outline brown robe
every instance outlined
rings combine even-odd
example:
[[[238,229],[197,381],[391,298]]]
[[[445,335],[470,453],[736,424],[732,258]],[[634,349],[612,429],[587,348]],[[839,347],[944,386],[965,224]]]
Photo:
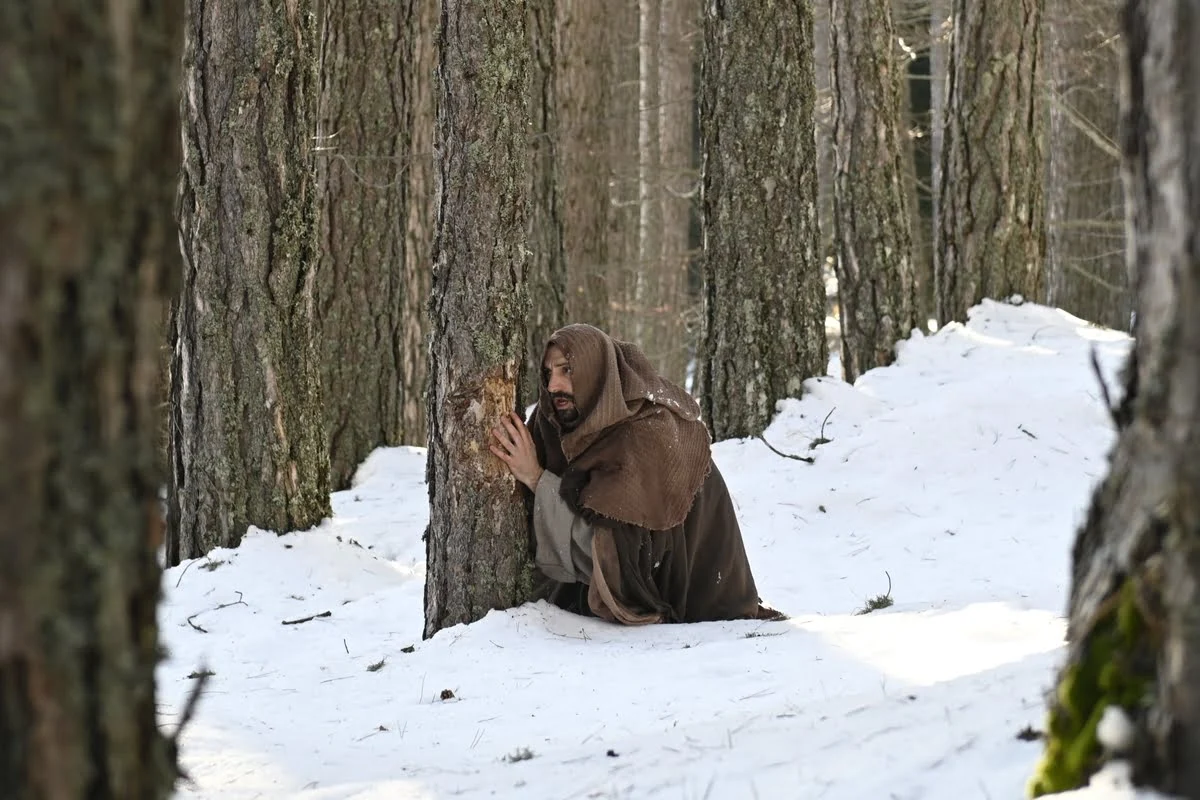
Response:
[[[556,332],[548,342],[561,348],[570,364],[579,424],[563,432],[544,382],[530,427],[541,466],[562,478],[561,496],[570,508],[593,525],[591,584],[547,583],[547,597],[567,609],[627,624],[766,618],[783,616],[761,605],[729,492],[711,457],[709,436],[696,401],[680,387],[659,377],[636,345],[618,341],[590,325],[571,325]]]

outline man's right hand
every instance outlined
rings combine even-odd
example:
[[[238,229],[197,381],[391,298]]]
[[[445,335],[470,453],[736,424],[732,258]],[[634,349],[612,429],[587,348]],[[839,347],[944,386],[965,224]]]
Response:
[[[520,416],[510,411],[491,432],[499,445],[492,445],[488,448],[508,466],[514,477],[532,491],[535,491],[542,474],[543,470],[537,459],[535,447],[530,433]]]

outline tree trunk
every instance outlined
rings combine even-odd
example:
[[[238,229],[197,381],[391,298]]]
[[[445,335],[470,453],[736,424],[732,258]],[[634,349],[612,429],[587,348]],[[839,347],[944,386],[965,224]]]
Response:
[[[564,248],[567,267],[566,319],[591,324],[607,331],[612,329],[609,285],[610,239],[608,228],[614,153],[607,140],[614,125],[611,117],[613,91],[611,78],[618,55],[611,23],[625,0],[557,0],[558,109],[559,133],[557,140],[562,167]]]
[[[701,364],[704,414],[715,439],[756,435],[768,425],[779,398],[800,396],[803,379],[826,373],[827,352],[824,334],[825,303],[816,215],[817,182],[813,116],[815,89],[812,58],[812,17],[807,4],[772,4],[769,12],[733,4],[711,3],[706,5],[700,118],[703,156],[703,218],[706,289],[704,345]]]
[[[1038,795],[1081,786],[1111,753],[1098,739],[1096,723],[1108,707],[1119,707],[1132,722],[1133,740],[1116,751],[1131,763],[1134,782],[1182,797],[1200,797],[1200,595],[1200,355],[1200,265],[1195,256],[1200,247],[1200,174],[1180,166],[1200,162],[1200,125],[1194,111],[1199,100],[1190,60],[1200,36],[1200,21],[1193,3],[1176,0],[1129,0],[1122,19],[1125,39],[1122,163],[1131,239],[1131,269],[1137,280],[1137,337],[1125,377],[1126,392],[1117,416],[1119,434],[1105,481],[1096,489],[1088,515],[1075,541],[1069,610],[1068,651],[1050,707],[1046,753],[1030,788]]]
[[[909,177],[911,170],[907,138],[903,136],[905,71],[895,52],[890,0],[829,0],[831,77],[833,102],[833,137],[836,165],[834,185],[834,213],[836,258],[842,329],[842,361],[846,382],[852,382],[864,371],[893,362],[895,343],[907,336],[916,323]]]
[[[530,299],[530,310],[526,332],[526,358],[522,367],[524,376],[519,385],[523,402],[533,402],[537,395],[545,346],[552,333],[565,324],[565,304],[567,273],[563,240],[563,210],[559,191],[558,134],[555,49],[555,0],[538,0],[529,3],[529,51],[533,59],[532,66],[529,107],[533,122],[528,146],[532,148],[534,161],[530,253],[526,276]]]
[[[410,202],[408,171],[415,155],[411,142],[415,30],[409,25],[418,0],[402,4],[378,0],[321,0],[320,92],[317,136],[322,248],[317,283],[326,428],[329,441],[330,479],[334,491],[348,487],[359,464],[376,446],[424,443],[404,427],[404,406],[418,404],[420,389],[403,381],[405,303],[407,226]]]
[[[183,291],[174,307],[168,544],[168,562],[200,556],[218,546],[236,546],[249,525],[278,532],[307,529],[329,514],[329,462],[320,389],[319,348],[315,312],[317,197],[314,162],[316,79],[316,28],[312,0],[275,0],[231,6],[192,0],[188,4],[184,64],[184,165],[180,195],[180,233],[185,265]]]
[[[538,216],[536,195],[544,183],[545,160],[530,138],[540,124],[536,39],[531,28],[553,10],[551,0],[494,3],[487,0],[444,0],[439,33],[438,118],[438,212],[434,249],[429,417],[431,430],[427,475],[431,505],[427,544],[425,636],[446,627],[483,618],[489,609],[510,607],[529,599],[533,576],[525,504],[506,466],[489,452],[490,431],[503,415],[518,408],[518,377],[526,356],[527,283]]]
[[[660,176],[658,183],[661,222],[660,251],[654,307],[650,309],[653,329],[647,350],[662,375],[680,384],[684,382],[690,354],[685,322],[690,305],[688,287],[688,271],[691,255],[689,240],[692,205],[697,194],[698,173],[693,166],[694,134],[694,60],[692,43],[698,30],[699,0],[661,0],[657,124]]]
[[[930,0],[930,146],[931,184],[930,189],[931,225],[924,230],[930,251],[930,268],[921,288],[922,328],[926,326],[928,318],[937,316],[937,304],[936,251],[939,240],[937,232],[941,222],[941,206],[939,194],[942,183],[942,168],[943,146],[947,121],[946,112],[949,80],[948,69],[950,41],[952,35],[951,14],[951,0]]]
[[[412,67],[407,71],[409,107],[410,145],[407,178],[406,238],[401,319],[400,378],[405,401],[400,407],[402,428],[406,442],[426,444],[428,440],[427,405],[430,326],[429,311],[436,195],[434,158],[436,42],[440,10],[440,0],[411,0],[413,13],[408,23],[413,29],[411,40]]]
[[[156,800],[169,797],[176,774],[173,749],[156,725],[154,670],[160,656],[156,618],[161,572],[157,559],[163,528],[158,499],[163,460],[156,445],[161,403],[160,354],[163,312],[179,278],[179,250],[171,213],[179,163],[179,69],[183,11],[177,3],[7,3],[0,11],[0,175],[0,402],[0,692],[0,793],[13,800]]]
[[[1125,237],[1117,137],[1118,119],[1116,106],[1118,59],[1117,0],[1052,0],[1047,7],[1047,57],[1050,85],[1047,193],[1049,286],[1047,302],[1090,321],[1128,331],[1133,300],[1124,259]]]
[[[985,4],[972,0],[952,0],[953,29],[947,67],[949,78],[939,180],[939,218],[935,246],[935,275],[939,325],[967,319],[967,310],[985,298],[1006,299],[1015,294],[1034,302],[1044,301],[1045,227],[1043,165],[1044,92],[1040,50],[1042,0],[997,0]]]

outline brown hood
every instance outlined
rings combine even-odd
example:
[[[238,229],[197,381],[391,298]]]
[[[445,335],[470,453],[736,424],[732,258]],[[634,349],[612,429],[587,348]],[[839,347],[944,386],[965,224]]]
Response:
[[[603,517],[653,530],[664,530],[681,524],[710,468],[710,440],[696,401],[681,387],[660,377],[637,346],[613,339],[595,327],[576,323],[556,331],[547,342],[562,349],[571,367],[576,407],[580,413],[580,424],[564,434],[559,427],[548,390],[542,385],[533,427],[543,465],[556,474],[575,473],[565,485],[581,486],[578,499],[583,507]]]

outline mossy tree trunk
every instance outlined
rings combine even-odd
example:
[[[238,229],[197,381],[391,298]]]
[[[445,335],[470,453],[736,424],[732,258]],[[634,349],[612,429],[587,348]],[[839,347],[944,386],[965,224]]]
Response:
[[[944,132],[942,137],[934,252],[938,323],[966,322],[968,310],[985,298],[1006,299],[1016,294],[1032,302],[1044,302],[1045,285],[1044,89],[1041,48],[1042,0],[953,0]]]
[[[833,108],[835,266],[837,271],[842,334],[842,362],[845,380],[851,383],[866,370],[893,362],[896,341],[906,338],[916,324],[911,199],[908,186],[912,172],[911,149],[904,134],[904,69],[895,45],[890,0],[829,0],[831,77]]]
[[[545,187],[547,161],[534,141],[541,119],[537,42],[552,31],[534,20],[553,20],[553,0],[444,0],[439,31],[438,111],[436,141],[438,160],[438,212],[435,236],[431,318],[428,484],[430,496],[425,603],[425,636],[447,627],[480,619],[491,609],[512,607],[528,599],[532,591],[532,564],[526,512],[521,491],[505,465],[489,452],[490,431],[503,415],[519,408],[518,382],[527,352],[528,279],[535,259],[533,248],[539,216],[537,193]]]
[[[1031,787],[1036,795],[1082,786],[1109,754],[1097,739],[1096,723],[1110,705],[1122,709],[1132,722],[1135,736],[1119,754],[1131,762],[1135,782],[1181,797],[1200,797],[1200,569],[1200,377],[1200,225],[1200,175],[1179,166],[1200,163],[1200,121],[1195,114],[1200,92],[1191,77],[1190,60],[1200,38],[1200,20],[1193,3],[1176,0],[1129,0],[1123,14],[1123,32],[1128,54],[1123,57],[1123,169],[1137,301],[1136,343],[1125,373],[1125,396],[1116,415],[1119,431],[1107,477],[1097,488],[1074,547],[1066,661],[1051,699],[1046,754]]]
[[[705,276],[704,334],[700,367],[702,408],[715,439],[758,435],[769,423],[779,399],[799,396],[804,379],[826,373],[825,302],[817,225],[817,180],[813,114],[815,91],[812,57],[813,19],[808,4],[771,2],[754,6],[718,2],[705,4],[700,119],[703,158],[702,205]]]
[[[172,214],[179,164],[179,68],[183,10],[174,3],[73,2],[8,3],[0,9],[0,176],[0,478],[0,794],[12,800],[160,800],[169,796],[176,776],[173,749],[157,727],[154,672],[159,657],[156,615],[161,574],[157,559],[163,528],[158,499],[163,473],[160,448],[162,320],[179,274],[179,246]]]
[[[322,0],[319,9],[321,40],[317,157],[321,247],[317,287],[322,346],[321,369],[332,488],[347,488],[360,462],[377,446],[424,443],[424,386],[405,377],[405,361],[425,362],[423,340],[408,341],[406,314],[415,314],[417,328],[428,328],[424,304],[411,309],[406,301],[410,281],[428,287],[428,263],[423,263],[425,275],[411,274],[408,254],[410,205],[429,199],[411,195],[410,171],[421,166],[414,144],[418,81],[432,82],[432,70],[423,75],[417,54],[421,0]],[[416,360],[408,351],[418,349]]]
[[[173,310],[168,557],[170,564],[239,542],[249,525],[279,532],[310,528],[329,514],[329,481],[315,305],[318,252],[314,145],[317,85],[316,30],[313,0],[223,3],[186,2],[183,177],[180,193],[180,234],[184,258],[183,290]]]

